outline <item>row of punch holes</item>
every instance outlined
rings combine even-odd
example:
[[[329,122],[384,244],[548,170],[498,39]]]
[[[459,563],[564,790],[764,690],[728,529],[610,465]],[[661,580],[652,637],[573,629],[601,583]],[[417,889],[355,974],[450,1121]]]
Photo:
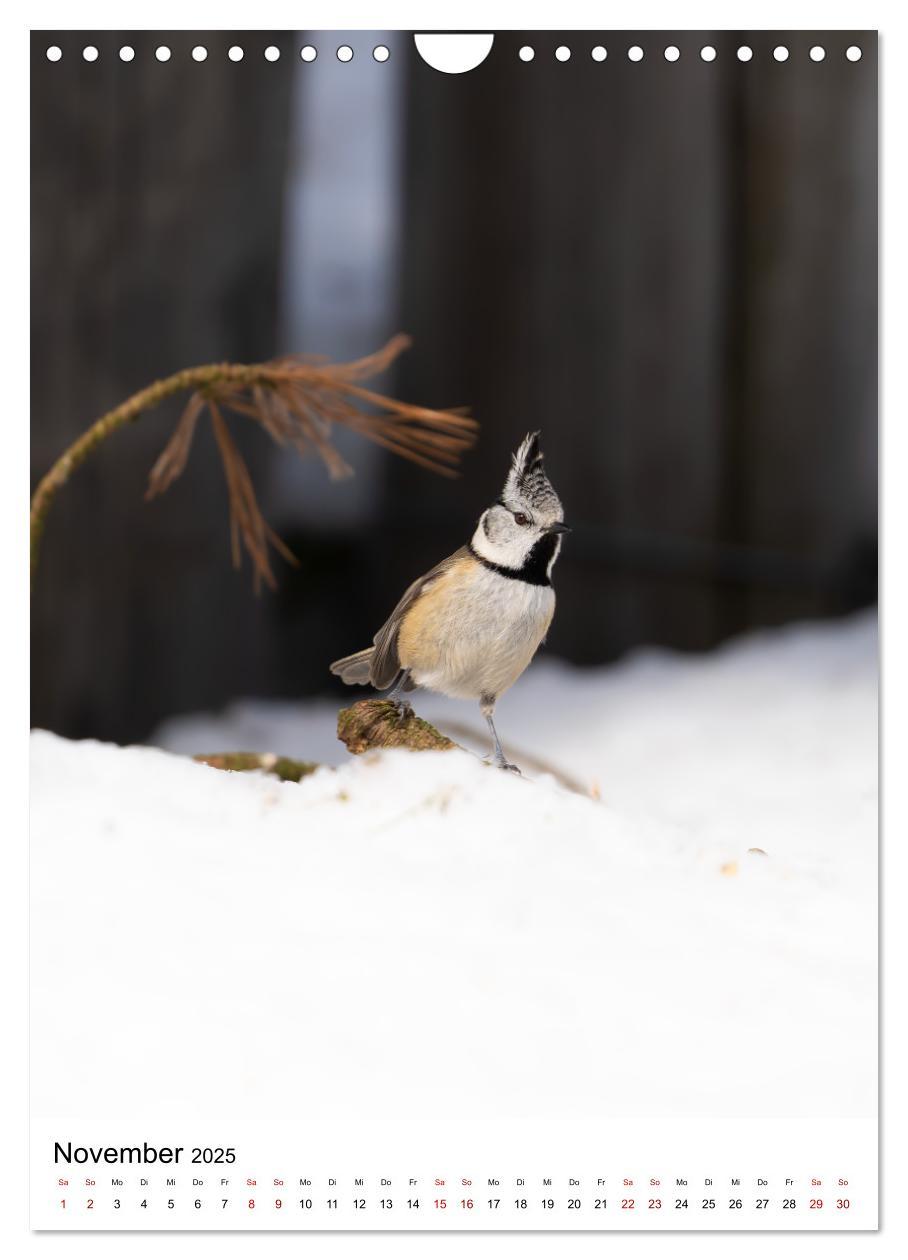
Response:
[[[336,50],[337,60],[346,63],[353,59],[355,51],[348,45],[341,45]],[[372,58],[379,63],[389,60],[390,52],[385,45],[377,45],[372,50]],[[708,63],[717,60],[717,51],[712,45],[705,45],[699,51],[700,59]],[[628,47],[626,55],[631,62],[641,62],[646,53],[640,45]],[[818,63],[826,59],[826,49],[820,45],[814,45],[808,50],[811,61]],[[663,51],[663,58],[670,63],[678,61],[681,55],[680,48],[670,44]],[[300,58],[305,62],[315,61],[318,54],[314,45],[304,45],[300,51]],[[243,61],[246,51],[237,44],[228,48],[227,57],[234,62]],[[560,63],[571,60],[572,50],[564,44],[556,48],[554,56]],[[786,62],[791,52],[786,46],[780,45],[773,48],[772,55],[777,62]],[[526,45],[520,48],[518,55],[522,62],[532,62],[537,52],[533,47]],[[88,62],[97,61],[100,51],[91,44],[82,49],[82,58]],[[609,54],[604,46],[598,45],[592,48],[590,55],[595,62],[604,62]],[[164,44],[155,49],[155,58],[162,63],[171,60],[171,49]],[[844,51],[847,61],[856,62],[861,59],[862,51],[857,45],[851,45]],[[753,49],[743,44],[735,51],[739,61],[748,62],[753,58]],[[192,48],[191,55],[196,62],[204,62],[208,57],[208,51],[202,44]],[[271,63],[277,61],[282,53],[275,45],[269,45],[264,50],[264,58]],[[53,45],[46,49],[47,59],[52,62],[60,61],[63,54],[59,46]],[[119,48],[119,58],[125,62],[131,62],[135,56],[135,50],[127,45]]]
[[[246,57],[246,50],[238,45],[232,45],[227,52],[227,56],[231,62],[241,62]],[[348,45],[341,45],[336,50],[336,58],[343,63],[350,62],[354,56],[354,50]],[[317,49],[311,45],[306,45],[301,48],[299,56],[303,62],[314,62],[318,55]],[[372,50],[372,57],[377,62],[386,62],[390,56],[390,50],[384,45],[377,45]],[[197,45],[192,48],[191,56],[194,61],[201,63],[208,59],[209,51],[204,45]],[[160,62],[166,62],[171,59],[172,51],[167,45],[161,45],[154,49],[155,58]],[[100,54],[96,46],[88,45],[82,49],[82,59],[88,62],[97,61]],[[272,44],[263,49],[263,57],[270,62],[277,62],[281,55],[280,49]],[[135,57],[135,49],[128,44],[119,49],[119,59],[124,62],[132,62]],[[48,61],[57,62],[62,59],[62,51],[59,46],[54,45],[47,48],[46,53]]]

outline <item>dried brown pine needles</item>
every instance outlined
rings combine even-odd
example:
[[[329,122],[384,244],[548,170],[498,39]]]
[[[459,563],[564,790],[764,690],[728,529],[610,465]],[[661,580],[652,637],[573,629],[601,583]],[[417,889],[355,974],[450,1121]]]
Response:
[[[365,388],[360,382],[385,370],[411,341],[399,334],[377,353],[351,363],[337,364],[300,356],[285,357],[257,365],[220,364],[188,369],[146,388],[98,420],[63,455],[36,488],[31,507],[31,548],[33,573],[47,514],[55,494],[77,466],[110,434],[170,396],[190,389],[192,393],[174,432],[151,471],[146,498],[163,494],[185,469],[199,419],[207,409],[220,455],[228,492],[233,563],[239,568],[244,548],[251,559],[256,590],[264,580],[272,589],[276,584],[270,561],[271,546],[291,562],[294,557],[266,522],[260,510],[248,468],[233,439],[224,415],[226,409],[257,422],[277,444],[320,455],[332,477],[348,476],[352,471],[330,440],[334,423],[358,432],[387,449],[431,471],[454,477],[460,457],[475,441],[479,424],[460,410],[440,411],[408,404]]]

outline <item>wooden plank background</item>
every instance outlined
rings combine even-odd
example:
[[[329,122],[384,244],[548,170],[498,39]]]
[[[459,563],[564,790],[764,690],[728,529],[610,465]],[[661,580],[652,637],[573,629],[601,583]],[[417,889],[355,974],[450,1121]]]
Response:
[[[875,600],[877,304],[876,35],[865,33],[543,33],[499,34],[490,60],[466,76],[441,76],[407,53],[400,286],[388,318],[417,341],[390,384],[403,397],[436,405],[471,404],[483,434],[455,484],[385,459],[372,521],[348,534],[295,520],[292,511],[274,522],[304,561],[275,596],[251,597],[249,579],[228,569],[224,491],[208,435],[202,435],[183,482],[151,507],[141,502],[146,474],[170,428],[166,417],[122,435],[67,486],[51,516],[33,603],[34,723],[72,735],[141,739],[168,713],[217,706],[240,694],[291,696],[328,691],[327,661],[366,642],[405,584],[461,542],[502,482],[510,449],[528,429],[542,427],[551,474],[574,526],[556,573],[560,604],[548,648],[578,663],[603,663],[644,642],[699,651],[750,627],[839,613]],[[33,480],[93,417],[151,379],[197,361],[266,358],[277,349],[282,207],[298,36],[267,36],[283,50],[279,69],[253,57],[235,67],[224,53],[243,33],[54,35],[67,54],[58,67],[45,62],[46,34],[36,37],[33,58]],[[201,67],[182,54],[162,68],[149,50],[159,42],[217,48]],[[138,48],[128,68],[107,54],[87,73],[76,52],[85,43]],[[267,446],[236,425],[268,508]],[[635,41],[648,51],[639,65],[622,54]],[[660,56],[666,42],[682,48],[674,66]],[[553,60],[559,43],[575,47],[570,63]],[[594,42],[610,47],[604,64],[589,59]],[[733,51],[746,41],[755,59],[739,64]],[[706,41],[719,50],[711,65],[697,56]],[[817,41],[830,50],[818,65],[807,54]],[[515,54],[525,42],[538,50],[528,65]],[[842,55],[851,42],[864,50],[856,65]],[[790,61],[774,62],[770,50],[784,41]]]

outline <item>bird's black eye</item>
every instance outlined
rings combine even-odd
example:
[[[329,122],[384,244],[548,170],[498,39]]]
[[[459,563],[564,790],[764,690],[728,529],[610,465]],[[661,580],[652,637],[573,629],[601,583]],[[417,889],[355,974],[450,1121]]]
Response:
[[[529,518],[524,514],[519,512],[514,514],[514,518],[516,523],[521,526],[527,526],[530,522]]]

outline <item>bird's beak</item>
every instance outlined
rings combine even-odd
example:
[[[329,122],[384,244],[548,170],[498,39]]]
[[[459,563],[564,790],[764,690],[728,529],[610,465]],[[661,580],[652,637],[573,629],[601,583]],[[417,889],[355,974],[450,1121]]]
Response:
[[[551,534],[563,534],[570,533],[571,529],[563,523],[556,523],[548,528],[547,532]]]

